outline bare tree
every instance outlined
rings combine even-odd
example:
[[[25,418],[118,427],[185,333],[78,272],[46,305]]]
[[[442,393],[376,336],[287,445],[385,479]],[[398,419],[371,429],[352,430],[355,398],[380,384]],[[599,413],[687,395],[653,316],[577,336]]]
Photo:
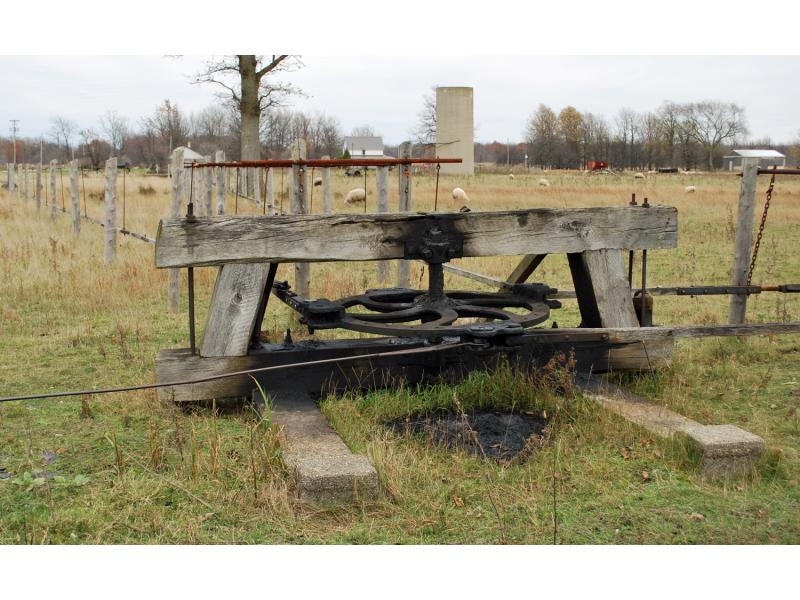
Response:
[[[78,125],[73,121],[62,116],[57,116],[51,119],[51,123],[50,136],[57,145],[61,146],[65,149],[67,158],[72,158],[72,148],[71,141],[78,129]]]
[[[368,125],[357,126],[351,129],[350,136],[355,137],[374,137],[379,135],[372,126]]]
[[[115,111],[109,110],[101,117],[100,121],[101,129],[111,146],[113,155],[117,155],[122,152],[124,145],[130,134],[128,119]]]
[[[688,136],[702,145],[707,157],[709,170],[714,170],[714,158],[717,151],[725,142],[734,141],[740,136],[747,133],[744,109],[736,104],[716,101],[703,101],[686,105],[684,113],[685,119],[685,126]]]
[[[415,143],[419,145],[428,145],[436,143],[437,135],[436,95],[436,87],[433,87],[431,92],[423,95],[423,106],[418,115],[417,127],[412,133]]]
[[[223,88],[222,98],[237,105],[241,118],[241,159],[246,160],[256,160],[260,158],[260,121],[262,113],[269,108],[279,106],[286,96],[300,92],[289,83],[277,81],[270,77],[278,73],[290,71],[301,64],[297,58],[286,55],[272,55],[267,57],[258,55],[231,55],[213,58],[206,62],[205,68],[195,76],[196,83],[213,83]]]

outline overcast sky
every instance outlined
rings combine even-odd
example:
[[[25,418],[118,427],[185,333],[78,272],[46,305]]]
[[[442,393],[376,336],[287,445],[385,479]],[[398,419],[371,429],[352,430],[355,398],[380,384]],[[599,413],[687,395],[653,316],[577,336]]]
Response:
[[[680,101],[711,99],[735,102],[745,107],[752,138],[772,137],[773,141],[793,141],[800,135],[800,62],[797,57],[639,57],[635,56],[435,57],[331,57],[303,56],[305,67],[285,77],[306,92],[307,97],[292,99],[292,108],[308,111],[320,111],[338,117],[345,131],[360,125],[372,125],[390,145],[408,138],[422,104],[422,97],[434,85],[474,86],[476,141],[521,140],[527,118],[540,102],[559,110],[568,104],[611,118],[622,105],[640,111],[655,109],[665,100]],[[200,68],[204,57],[127,56],[123,57],[46,57],[0,56],[0,127],[7,136],[10,119],[20,119],[20,136],[47,135],[49,119],[58,114],[74,120],[82,127],[97,127],[99,115],[112,108],[135,122],[167,97],[187,112],[199,110],[215,101],[215,87],[190,84],[192,74]]]

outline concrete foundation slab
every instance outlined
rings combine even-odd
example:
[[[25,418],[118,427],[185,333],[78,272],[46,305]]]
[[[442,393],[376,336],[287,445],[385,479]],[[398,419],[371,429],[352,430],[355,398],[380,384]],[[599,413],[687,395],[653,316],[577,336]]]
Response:
[[[281,446],[284,460],[290,472],[294,489],[298,500],[314,504],[345,503],[376,499],[378,491],[378,481],[377,472],[365,456],[352,453],[335,431],[331,427],[312,399],[277,400],[273,412],[273,422],[281,427]]]
[[[581,378],[580,382],[586,395],[610,411],[662,437],[671,438],[677,435],[683,436],[700,454],[700,466],[703,477],[711,480],[740,477],[751,469],[765,449],[764,439],[733,425],[703,425],[646,399],[631,393],[596,376]]]

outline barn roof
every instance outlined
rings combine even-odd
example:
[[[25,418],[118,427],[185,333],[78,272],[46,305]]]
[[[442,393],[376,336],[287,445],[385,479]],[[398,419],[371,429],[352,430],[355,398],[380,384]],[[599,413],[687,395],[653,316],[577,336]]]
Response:
[[[733,149],[733,157],[758,158],[785,158],[785,155],[775,150],[767,149]]]
[[[359,150],[378,151],[383,152],[383,144],[382,137],[378,136],[346,136],[344,139],[344,145],[351,153],[354,149]]]
[[[176,148],[172,151],[179,149],[179,148],[183,150],[183,157],[184,161],[204,161],[205,157],[190,148],[183,146]]]

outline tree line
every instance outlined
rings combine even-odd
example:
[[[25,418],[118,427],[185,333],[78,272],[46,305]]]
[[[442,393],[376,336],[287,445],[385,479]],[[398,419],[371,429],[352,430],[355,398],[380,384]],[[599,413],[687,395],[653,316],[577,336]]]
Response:
[[[528,119],[524,134],[530,163],[545,168],[586,168],[588,161],[606,161],[619,168],[652,169],[661,167],[706,168],[711,170],[721,165],[722,157],[733,145],[743,143],[748,133],[745,110],[734,103],[715,101],[705,101],[680,104],[666,101],[655,111],[637,112],[629,108],[621,108],[611,121],[602,116],[568,106],[557,113],[542,103]]]
[[[55,159],[63,162],[77,157],[83,166],[97,168],[110,156],[122,157],[132,165],[154,168],[158,165],[163,169],[173,148],[190,144],[192,149],[203,155],[212,155],[217,150],[224,150],[228,160],[241,159],[241,118],[238,112],[227,105],[212,105],[198,112],[186,113],[174,102],[166,99],[148,115],[134,123],[116,111],[109,111],[100,117],[95,127],[81,128],[67,117],[59,116],[52,118],[47,134],[39,138],[17,138],[17,162],[39,163]],[[338,157],[343,149],[344,132],[337,118],[321,113],[308,113],[281,108],[265,110],[260,123],[260,152],[262,158],[288,159],[290,143],[296,139],[307,139],[309,158]],[[0,138],[6,162],[11,162],[14,153],[12,139]]]

